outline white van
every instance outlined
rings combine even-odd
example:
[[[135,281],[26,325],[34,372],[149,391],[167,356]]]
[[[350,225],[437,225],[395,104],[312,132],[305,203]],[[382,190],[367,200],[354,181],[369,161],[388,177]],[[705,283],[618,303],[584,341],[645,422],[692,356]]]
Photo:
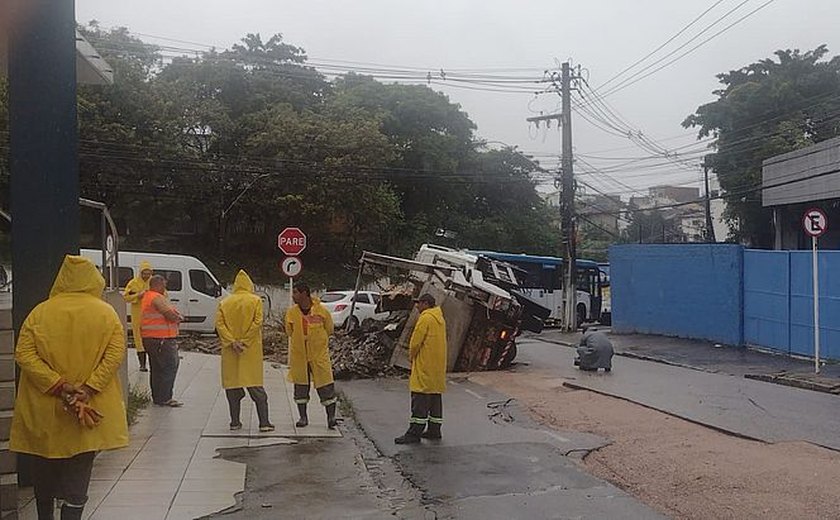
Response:
[[[181,331],[188,332],[213,333],[215,329],[215,319],[219,300],[225,293],[216,278],[204,264],[195,257],[182,255],[120,251],[118,259],[119,267],[119,285],[121,292],[132,278],[137,275],[141,261],[149,261],[153,267],[155,274],[164,276],[167,280],[167,289],[169,298],[186,319],[180,326]],[[102,250],[81,249],[81,255],[95,263],[100,269],[102,261]],[[127,308],[127,315],[130,321],[130,308]]]

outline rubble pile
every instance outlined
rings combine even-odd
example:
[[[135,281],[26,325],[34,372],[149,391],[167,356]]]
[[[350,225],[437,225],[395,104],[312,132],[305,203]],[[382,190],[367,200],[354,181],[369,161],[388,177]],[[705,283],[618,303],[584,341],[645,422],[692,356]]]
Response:
[[[278,319],[267,319],[263,325],[263,351],[264,357],[267,361],[287,364],[288,354],[288,343],[282,321]],[[178,338],[179,350],[200,352],[207,354],[220,354],[221,347],[219,338],[215,335],[208,335],[188,334]]]
[[[391,366],[390,362],[396,343],[402,332],[408,318],[408,311],[392,311],[388,319],[383,321],[369,322],[357,329],[348,333],[338,332],[331,342],[330,346],[334,377],[338,379],[352,379],[382,377],[396,373],[401,373],[400,369]]]

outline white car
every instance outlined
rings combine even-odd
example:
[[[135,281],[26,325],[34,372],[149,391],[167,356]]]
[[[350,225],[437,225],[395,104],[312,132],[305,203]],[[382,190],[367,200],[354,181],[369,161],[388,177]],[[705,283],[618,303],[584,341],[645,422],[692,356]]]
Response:
[[[380,299],[379,293],[368,291],[359,291],[356,297],[356,301],[352,318],[350,314],[354,291],[329,291],[320,296],[321,302],[331,315],[336,328],[345,327],[349,317],[351,328],[355,328],[367,319],[382,320],[388,316],[387,312],[376,314],[375,310]]]

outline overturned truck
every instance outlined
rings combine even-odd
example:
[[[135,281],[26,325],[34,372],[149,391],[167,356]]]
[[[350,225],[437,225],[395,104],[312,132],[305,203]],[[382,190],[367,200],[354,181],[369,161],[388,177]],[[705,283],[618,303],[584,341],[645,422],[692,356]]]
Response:
[[[513,266],[490,258],[438,246],[423,245],[414,260],[368,252],[364,252],[360,261],[358,281],[366,269],[393,271],[398,269],[403,275],[403,282],[393,289],[382,294],[380,305],[382,311],[389,311],[398,318],[389,320],[391,330],[399,335],[393,338],[393,350],[390,361],[396,367],[409,368],[408,347],[410,336],[419,314],[412,301],[423,292],[432,294],[442,308],[447,324],[448,354],[447,371],[469,371],[502,369],[510,366],[517,354],[516,337],[524,330],[540,332],[550,311],[517,292],[518,284]],[[386,333],[384,341],[391,342]]]

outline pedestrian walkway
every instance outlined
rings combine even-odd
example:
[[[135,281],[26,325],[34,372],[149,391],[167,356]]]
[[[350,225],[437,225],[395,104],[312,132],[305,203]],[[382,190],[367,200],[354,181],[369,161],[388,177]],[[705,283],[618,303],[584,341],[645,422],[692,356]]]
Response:
[[[259,433],[254,403],[246,396],[242,406],[242,430],[230,432],[227,399],[220,385],[220,357],[211,355],[183,353],[174,396],[185,403],[181,409],[150,405],[130,431],[130,446],[125,449],[101,453],[94,465],[85,517],[92,520],[189,520],[226,509],[236,504],[235,495],[244,490],[246,465],[216,458],[219,448],[250,447],[294,443],[297,437],[341,437],[339,431],[327,429],[325,415],[319,408],[317,395],[313,392],[309,427],[296,429],[292,385],[286,381],[286,367],[265,365],[265,386],[269,396],[270,418],[276,429],[273,433]],[[148,373],[139,372],[133,350],[129,352],[129,382],[141,388],[148,388]],[[20,518],[26,520],[37,519],[33,500],[22,507]]]

